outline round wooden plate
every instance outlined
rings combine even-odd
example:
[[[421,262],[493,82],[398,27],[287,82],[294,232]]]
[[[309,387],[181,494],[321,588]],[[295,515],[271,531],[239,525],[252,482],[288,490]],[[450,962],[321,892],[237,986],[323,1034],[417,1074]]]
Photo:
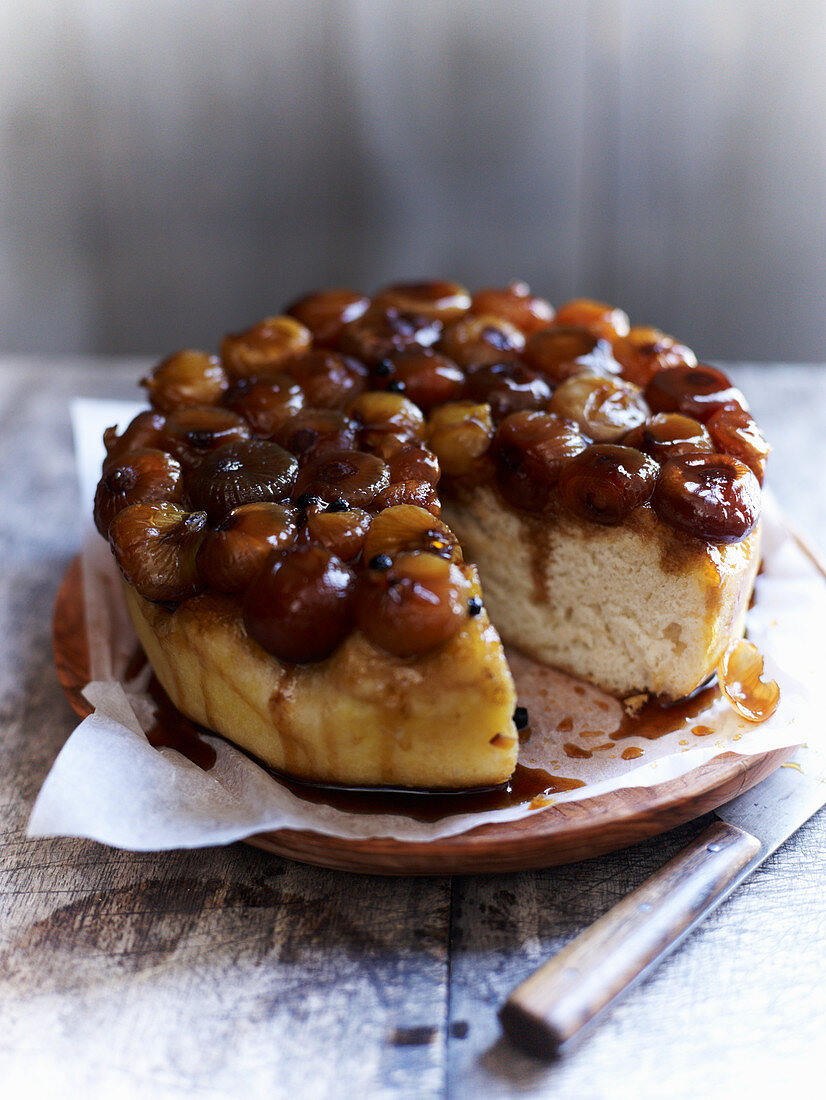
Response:
[[[373,874],[437,875],[506,872],[540,868],[599,856],[667,830],[710,811],[765,778],[792,754],[792,747],[752,756],[725,754],[680,778],[653,787],[624,789],[591,799],[557,805],[515,822],[484,825],[457,836],[426,842],[403,842],[386,838],[342,839],[306,831],[283,829],[249,837],[247,842],[281,856],[324,867]],[[75,557],[67,570],[57,596],[54,618],[54,652],[59,680],[74,710],[84,718],[92,709],[80,693],[88,680],[88,654],[84,621],[80,559]]]

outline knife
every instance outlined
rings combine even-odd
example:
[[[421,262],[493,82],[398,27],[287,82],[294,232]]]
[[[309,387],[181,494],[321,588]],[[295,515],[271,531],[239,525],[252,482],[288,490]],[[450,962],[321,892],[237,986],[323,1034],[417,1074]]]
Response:
[[[826,756],[804,745],[768,778],[715,810],[717,820],[669,863],[600,918],[515,989],[498,1012],[505,1032],[514,1044],[543,1059],[557,1056],[563,1043],[583,1034],[625,991],[652,972],[656,965],[672,950],[756,868],[826,803]]]

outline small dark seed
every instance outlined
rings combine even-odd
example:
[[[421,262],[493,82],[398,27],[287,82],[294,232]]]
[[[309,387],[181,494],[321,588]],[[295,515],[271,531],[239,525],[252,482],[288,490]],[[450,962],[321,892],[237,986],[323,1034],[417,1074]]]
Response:
[[[318,437],[318,433],[313,428],[300,428],[292,434],[289,440],[290,449],[297,455],[308,449],[315,443]]]
[[[476,596],[472,596],[468,601],[467,607],[469,616],[474,617],[480,613],[483,607],[483,603],[480,597]]]
[[[387,386],[387,391],[393,393],[402,393],[405,389],[405,385],[403,381],[398,379],[392,379]]]
[[[109,473],[105,478],[105,483],[108,490],[113,493],[124,492],[134,487],[135,479],[134,472],[120,468],[116,468]]]
[[[374,556],[369,563],[370,570],[384,571],[388,570],[392,565],[392,560],[389,555],[382,553]]]
[[[329,504],[326,510],[329,512],[341,512],[350,510],[350,504],[343,498],[337,498]]]
[[[321,499],[317,496],[308,492],[300,494],[295,503],[297,507],[302,510],[306,510],[313,505],[320,503]]]
[[[529,723],[529,718],[527,708],[523,706],[517,706],[514,711],[513,720],[517,730],[525,729]]]
[[[389,375],[393,372],[393,365],[388,359],[383,359],[378,362],[373,369],[375,375],[382,377],[385,377]]]
[[[214,433],[207,429],[193,429],[185,433],[185,440],[193,447],[199,449],[205,449],[211,445],[214,440]]]

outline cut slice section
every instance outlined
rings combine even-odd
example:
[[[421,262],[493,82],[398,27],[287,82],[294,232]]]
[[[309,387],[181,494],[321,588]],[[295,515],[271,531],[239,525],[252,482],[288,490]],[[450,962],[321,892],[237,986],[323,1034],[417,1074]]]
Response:
[[[687,696],[710,676],[729,642],[743,634],[747,608],[760,558],[760,527],[738,543],[715,545],[672,530],[649,509],[637,509],[622,526],[602,527],[566,514],[552,517],[530,516],[507,506],[493,487],[443,493],[443,517],[459,539],[466,557],[478,565],[487,608],[504,641],[539,661],[593,682],[622,698],[647,693],[668,700]]]
[[[292,665],[279,661],[251,639],[244,629],[240,599],[212,592],[188,600],[172,610],[143,599],[128,585],[124,585],[126,600],[137,633],[158,679],[176,707],[193,720],[227,737],[267,765],[303,780],[333,784],[455,790],[498,785],[508,780],[516,764],[518,736],[512,719],[516,703],[515,689],[497,633],[483,608],[434,653],[403,660],[379,649],[357,631],[350,634],[328,659],[314,664]],[[470,570],[472,595],[480,596],[475,571]]]

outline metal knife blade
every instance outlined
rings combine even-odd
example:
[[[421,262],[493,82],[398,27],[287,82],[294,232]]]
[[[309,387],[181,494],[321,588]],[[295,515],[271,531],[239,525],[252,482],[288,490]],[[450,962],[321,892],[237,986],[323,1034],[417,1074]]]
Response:
[[[762,847],[757,863],[761,862],[826,804],[826,753],[805,744],[797,750],[791,759],[754,787],[721,806],[715,812],[720,819],[749,833],[761,841]]]

